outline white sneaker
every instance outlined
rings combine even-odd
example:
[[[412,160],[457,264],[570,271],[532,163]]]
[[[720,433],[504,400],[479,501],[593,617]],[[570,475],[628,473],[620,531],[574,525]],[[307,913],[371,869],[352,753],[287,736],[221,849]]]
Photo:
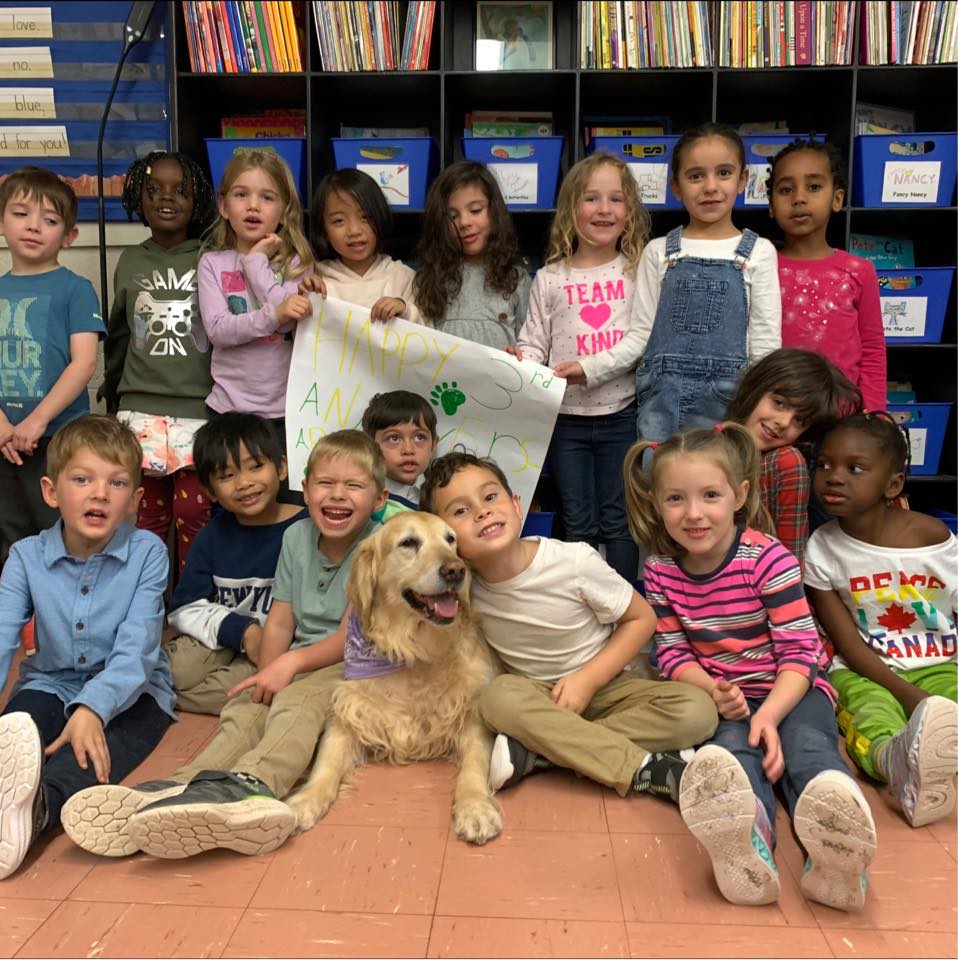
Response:
[[[766,811],[754,793],[745,770],[733,754],[721,746],[708,744],[697,751],[685,770],[680,787],[680,810],[685,823],[710,856],[716,881],[723,896],[732,903],[748,905],[768,904],[777,900],[780,888],[778,873],[771,850],[771,830]]]
[[[31,716],[25,712],[15,712],[0,716],[0,880],[8,877],[19,867],[34,839],[45,822],[46,812],[40,787],[43,759],[43,750],[38,730]]]
[[[942,819],[950,814],[954,807],[956,798],[954,777],[958,771],[958,704],[942,696],[930,696],[921,702],[912,714],[907,725],[886,744],[878,759],[879,770],[886,778],[892,800],[900,808],[911,825],[917,827]]]
[[[849,775],[837,770],[826,770],[814,777],[806,786],[797,800],[793,816],[795,831],[807,855],[801,888],[807,898],[840,910],[859,911],[864,905],[867,886],[867,869],[876,852],[877,836],[872,815],[862,792]]]

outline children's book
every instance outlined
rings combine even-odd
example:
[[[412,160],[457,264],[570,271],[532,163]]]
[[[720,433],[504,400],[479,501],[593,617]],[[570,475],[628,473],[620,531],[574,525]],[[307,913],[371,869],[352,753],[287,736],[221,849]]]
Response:
[[[852,233],[850,239],[849,252],[872,262],[876,269],[911,269],[915,267],[913,241],[907,237],[860,234]]]

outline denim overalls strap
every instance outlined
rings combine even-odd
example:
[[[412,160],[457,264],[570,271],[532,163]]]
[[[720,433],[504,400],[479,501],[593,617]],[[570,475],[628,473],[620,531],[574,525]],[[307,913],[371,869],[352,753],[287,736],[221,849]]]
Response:
[[[753,230],[744,231],[730,260],[682,255],[682,229],[677,227],[667,234],[665,245],[666,263],[654,325],[643,357],[636,370],[639,439],[663,439],[683,426],[699,423],[712,423],[724,417],[725,406],[733,394],[738,377],[747,364],[748,301],[743,269],[753,253],[758,236]]]

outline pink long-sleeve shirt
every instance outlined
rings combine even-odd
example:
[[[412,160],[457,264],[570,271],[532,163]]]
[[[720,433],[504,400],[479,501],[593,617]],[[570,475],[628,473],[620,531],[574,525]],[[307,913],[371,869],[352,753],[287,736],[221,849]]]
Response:
[[[296,291],[302,276],[285,280],[273,272],[265,253],[243,255],[232,249],[203,253],[198,265],[198,298],[203,325],[213,347],[211,369],[214,384],[206,403],[217,412],[237,412],[255,413],[272,420],[285,416],[285,395],[293,345],[292,334],[294,324],[279,325],[275,309]]]
[[[778,254],[779,278],[782,300],[782,346],[807,349],[819,353],[835,364],[861,390],[865,407],[871,410],[883,410],[887,404],[886,353],[877,276],[873,263],[842,251],[834,251],[830,256],[815,260],[795,260]]]

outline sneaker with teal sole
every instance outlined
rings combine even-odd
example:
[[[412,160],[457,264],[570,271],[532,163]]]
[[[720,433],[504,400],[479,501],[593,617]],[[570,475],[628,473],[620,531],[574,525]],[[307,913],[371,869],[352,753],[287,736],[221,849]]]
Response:
[[[130,832],[130,821],[134,814],[147,804],[182,793],[187,784],[154,779],[132,787],[118,784],[96,785],[80,791],[66,801],[61,811],[61,823],[68,836],[81,848],[97,855],[112,857],[128,856],[140,850]]]
[[[203,771],[194,777],[182,792],[142,807],[130,820],[130,832],[139,849],[152,856],[165,859],[183,859],[211,849],[228,849],[248,855],[264,854],[280,847],[295,829],[296,817],[291,808],[276,798],[266,786],[252,777],[224,771]]]
[[[733,754],[719,745],[709,744],[699,749],[685,770],[681,780],[679,802],[682,817],[692,833],[705,848],[711,860],[716,881],[723,896],[732,903],[747,905],[769,904],[779,897],[780,883],[771,848],[771,829],[764,808],[753,792],[745,770]]]
[[[801,888],[807,898],[839,910],[857,912],[863,908],[867,889],[867,869],[876,852],[877,835],[872,815],[862,792],[848,774],[837,770],[827,770],[818,774],[808,783],[796,802],[793,815],[795,831],[807,855]]]

